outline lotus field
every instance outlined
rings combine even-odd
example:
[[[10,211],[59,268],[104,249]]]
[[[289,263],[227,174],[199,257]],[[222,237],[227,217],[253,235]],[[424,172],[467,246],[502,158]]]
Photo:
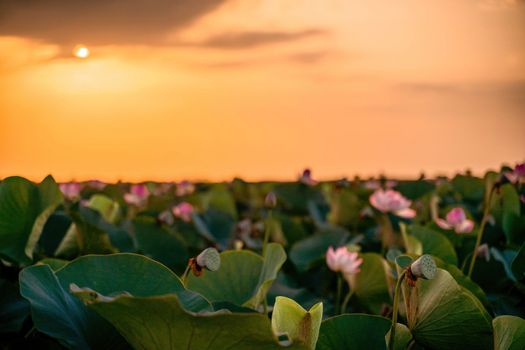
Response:
[[[404,180],[381,178],[318,182],[307,168],[296,181],[249,183],[237,178],[227,183],[103,183],[99,181],[58,183],[49,175],[39,184],[20,177],[7,177],[0,182],[0,349],[329,349],[525,349],[525,163],[476,176],[466,173],[447,178]]]

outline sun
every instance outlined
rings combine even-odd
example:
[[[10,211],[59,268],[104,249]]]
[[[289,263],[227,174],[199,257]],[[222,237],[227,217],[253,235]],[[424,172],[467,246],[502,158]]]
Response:
[[[89,57],[90,53],[89,49],[86,46],[82,45],[77,45],[73,50],[73,55],[78,58],[84,59],[88,57]]]

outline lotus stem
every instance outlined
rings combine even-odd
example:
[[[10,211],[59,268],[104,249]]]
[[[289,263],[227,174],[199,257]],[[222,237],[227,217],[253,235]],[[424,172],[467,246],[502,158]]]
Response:
[[[341,298],[343,283],[343,279],[341,275],[339,274],[338,273],[337,283],[336,300],[336,304],[335,302],[336,307],[335,314],[338,315],[340,314]]]
[[[478,231],[476,242],[474,249],[472,253],[470,264],[468,272],[468,277],[471,278],[474,268],[477,256],[477,252],[480,245],[484,229],[489,215],[492,199],[493,194],[497,186],[493,185],[488,196],[487,202],[485,204],[484,211],[481,223],[480,222],[480,227]]]
[[[398,279],[395,287],[393,308],[392,323],[390,333],[389,346],[389,350],[393,350],[394,349],[395,339],[395,330],[397,323],[398,310],[399,300],[399,291],[401,284],[405,277],[406,271],[406,270],[401,273],[401,274]]]
[[[272,220],[272,211],[270,208],[268,211],[268,215],[266,219],[265,229],[265,233],[264,238],[262,250],[262,256],[264,257],[266,253],[266,249],[269,242],[270,234],[271,230],[270,227]]]
[[[344,314],[346,311],[347,305],[354,293],[354,291],[350,289],[346,296],[341,307],[341,314]]]
[[[190,264],[189,263],[186,267],[185,271],[184,272],[181,277],[181,280],[184,286],[186,287],[186,283],[187,277],[189,273],[191,266],[190,268]]]

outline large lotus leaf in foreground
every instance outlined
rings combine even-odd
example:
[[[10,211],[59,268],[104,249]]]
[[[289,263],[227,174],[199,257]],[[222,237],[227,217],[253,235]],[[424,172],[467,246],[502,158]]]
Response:
[[[385,336],[391,326],[391,321],[383,317],[364,314],[345,314],[327,319],[321,323],[320,333],[316,349],[319,350],[345,349],[382,350],[386,349],[386,345]]]
[[[0,183],[0,255],[19,264],[24,265],[31,264],[33,257],[33,251],[43,229],[45,222],[62,200],[62,196],[57,185],[52,177],[48,176],[38,185],[20,177],[8,177]]]
[[[279,270],[286,259],[286,254],[281,245],[272,243],[267,246],[266,257],[264,258],[250,251],[226,251],[221,253],[221,266],[219,270],[215,272],[205,271],[203,275],[197,277],[193,275],[189,276],[187,284],[188,288],[197,292],[203,295],[212,302],[229,302],[234,304],[247,306],[255,308],[263,302],[267,292],[276,277]]]
[[[114,254],[116,255],[98,256],[94,255],[81,257],[53,273],[49,265],[36,265],[23,270],[20,275],[20,287],[22,296],[30,302],[34,324],[38,330],[58,340],[67,347],[78,349],[99,348],[115,348],[127,345],[111,325],[91,310],[87,308],[68,292],[71,284],[84,288],[94,289],[109,295],[117,293],[127,293],[138,296],[151,296],[175,293],[180,297],[186,308],[197,311],[210,309],[209,303],[199,295],[186,290],[177,276],[163,265],[143,256],[132,254]]]
[[[404,286],[404,294],[408,320],[408,325],[417,343],[429,349],[492,349],[492,330],[491,319],[481,303],[473,294],[459,285],[447,271],[438,268],[437,276],[431,280],[418,280],[416,287]]]
[[[236,313],[222,312],[196,314],[184,310],[175,294],[151,297],[135,297],[124,295],[113,297],[109,297],[98,294],[93,299],[93,293],[79,291],[75,293],[87,303],[89,307],[113,324],[129,343],[136,349],[154,350],[203,349],[281,349],[272,333],[269,319],[265,315],[254,313]],[[307,349],[301,344],[295,343],[285,349]]]
[[[125,348],[126,343],[111,325],[94,312],[88,309],[62,288],[56,276],[48,265],[36,265],[23,270],[20,275],[20,287],[21,295],[28,300],[31,305],[31,314],[34,325],[37,330],[57,340],[64,346],[71,349],[85,349],[98,348],[102,349]]]

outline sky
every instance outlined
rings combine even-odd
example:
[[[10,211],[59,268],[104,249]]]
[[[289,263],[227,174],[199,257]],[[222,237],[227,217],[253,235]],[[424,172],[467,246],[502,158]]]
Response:
[[[417,177],[422,171],[431,176],[471,170],[478,174],[506,163],[512,165],[525,159],[525,2],[514,0],[378,0],[358,1],[336,0],[86,0],[0,0],[0,178],[18,174],[37,181],[52,173],[59,181],[98,179],[114,181],[228,180],[236,176],[251,180],[293,180],[304,167],[311,167],[314,176],[321,179],[385,174],[394,177]],[[90,56],[82,60],[71,53],[77,44],[89,48]]]

